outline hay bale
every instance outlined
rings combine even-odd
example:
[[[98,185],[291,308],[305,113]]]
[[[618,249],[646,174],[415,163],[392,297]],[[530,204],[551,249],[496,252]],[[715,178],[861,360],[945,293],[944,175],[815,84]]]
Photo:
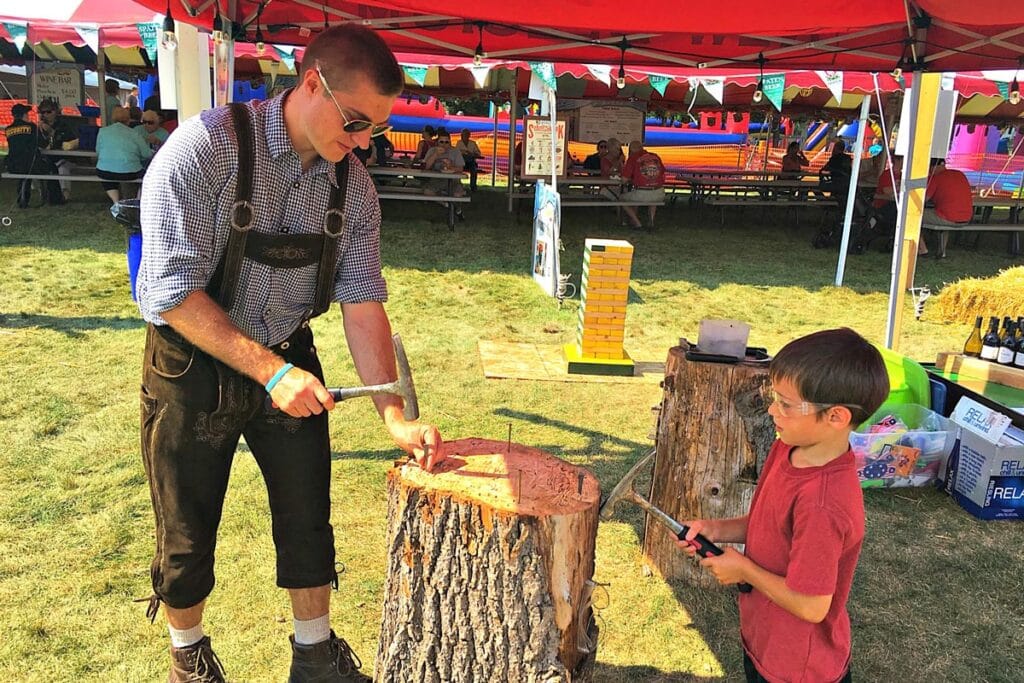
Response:
[[[1018,266],[1001,271],[998,275],[990,278],[965,278],[944,287],[929,307],[929,318],[935,317],[944,322],[973,323],[978,315],[987,316],[1013,316],[1024,315],[1024,267]]]

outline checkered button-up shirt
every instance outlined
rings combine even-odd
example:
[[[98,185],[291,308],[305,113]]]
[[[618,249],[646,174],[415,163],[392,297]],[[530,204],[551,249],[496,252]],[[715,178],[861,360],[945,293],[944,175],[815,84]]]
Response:
[[[238,155],[235,132],[228,107],[207,111],[182,123],[156,155],[146,175],[141,193],[142,255],[137,282],[138,305],[145,320],[158,325],[166,324],[160,314],[181,304],[190,293],[205,289],[224,255],[230,231],[231,208],[236,198]],[[283,116],[284,94],[269,101],[249,104],[256,139],[252,199],[255,231],[267,233],[321,234],[332,187],[337,185],[335,166],[320,157],[306,172],[288,137]],[[282,269],[244,259],[230,318],[243,332],[264,345],[274,345],[286,339],[312,309],[319,265]],[[382,276],[379,239],[381,217],[376,191],[364,167],[350,158],[344,224],[338,243],[332,300],[347,303],[387,300],[387,288]]]

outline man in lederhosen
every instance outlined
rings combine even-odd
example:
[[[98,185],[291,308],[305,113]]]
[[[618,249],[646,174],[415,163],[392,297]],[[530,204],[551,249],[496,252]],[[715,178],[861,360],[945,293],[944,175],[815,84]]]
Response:
[[[172,640],[171,681],[223,681],[224,673],[202,629],[203,608],[214,583],[215,540],[232,458],[240,436],[244,435],[268,487],[277,564],[277,585],[289,590],[295,622],[290,681],[369,681],[346,642],[334,634],[328,622],[330,586],[336,581],[334,541],[329,516],[330,451],[327,414],[334,404],[326,388],[308,320],[340,301],[347,342],[361,381],[370,384],[392,381],[396,373],[379,247],[380,209],[370,177],[348,152],[370,144],[372,135],[384,132],[391,107],[403,84],[402,70],[382,40],[369,29],[346,25],[323,31],[306,49],[297,87],[267,102],[216,108],[184,122],[157,154],[146,176],[141,199],[143,254],[137,282],[139,306],[148,324],[142,384],[142,449],[156,520],[156,552],[151,569],[154,593],[148,613],[153,619],[162,601]],[[401,398],[389,395],[373,399],[394,441],[428,469],[445,457],[437,427],[403,420]],[[265,405],[268,396],[279,410]]]

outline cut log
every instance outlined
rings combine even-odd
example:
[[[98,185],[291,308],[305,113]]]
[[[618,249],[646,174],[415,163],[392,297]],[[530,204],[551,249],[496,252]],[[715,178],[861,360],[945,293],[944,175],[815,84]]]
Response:
[[[594,475],[539,450],[513,443],[465,438],[446,444],[448,459],[429,473],[410,463],[388,471],[388,563],[381,630],[375,668],[377,683],[577,682],[590,680],[596,652],[597,630],[590,604],[600,490]]]
[[[694,519],[735,517],[747,514],[757,477],[775,437],[774,423],[767,412],[768,367],[763,363],[742,363],[730,364],[688,361],[685,356],[687,345],[670,348],[666,363],[663,397],[657,434],[657,448],[649,501],[680,522]],[[643,548],[648,561],[667,579],[681,578],[705,588],[720,586],[713,576],[689,561],[676,545],[674,536],[664,527],[647,518]]]

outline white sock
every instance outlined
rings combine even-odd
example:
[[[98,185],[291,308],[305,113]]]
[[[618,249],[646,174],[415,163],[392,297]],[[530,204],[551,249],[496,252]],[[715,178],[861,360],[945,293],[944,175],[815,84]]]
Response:
[[[320,617],[309,620],[303,620],[293,619],[295,634],[295,643],[301,645],[313,645],[317,643],[325,641],[329,638],[330,632],[329,614],[325,614]]]
[[[172,646],[176,648],[181,648],[190,646],[200,641],[205,636],[201,622],[190,629],[180,630],[168,625]]]

